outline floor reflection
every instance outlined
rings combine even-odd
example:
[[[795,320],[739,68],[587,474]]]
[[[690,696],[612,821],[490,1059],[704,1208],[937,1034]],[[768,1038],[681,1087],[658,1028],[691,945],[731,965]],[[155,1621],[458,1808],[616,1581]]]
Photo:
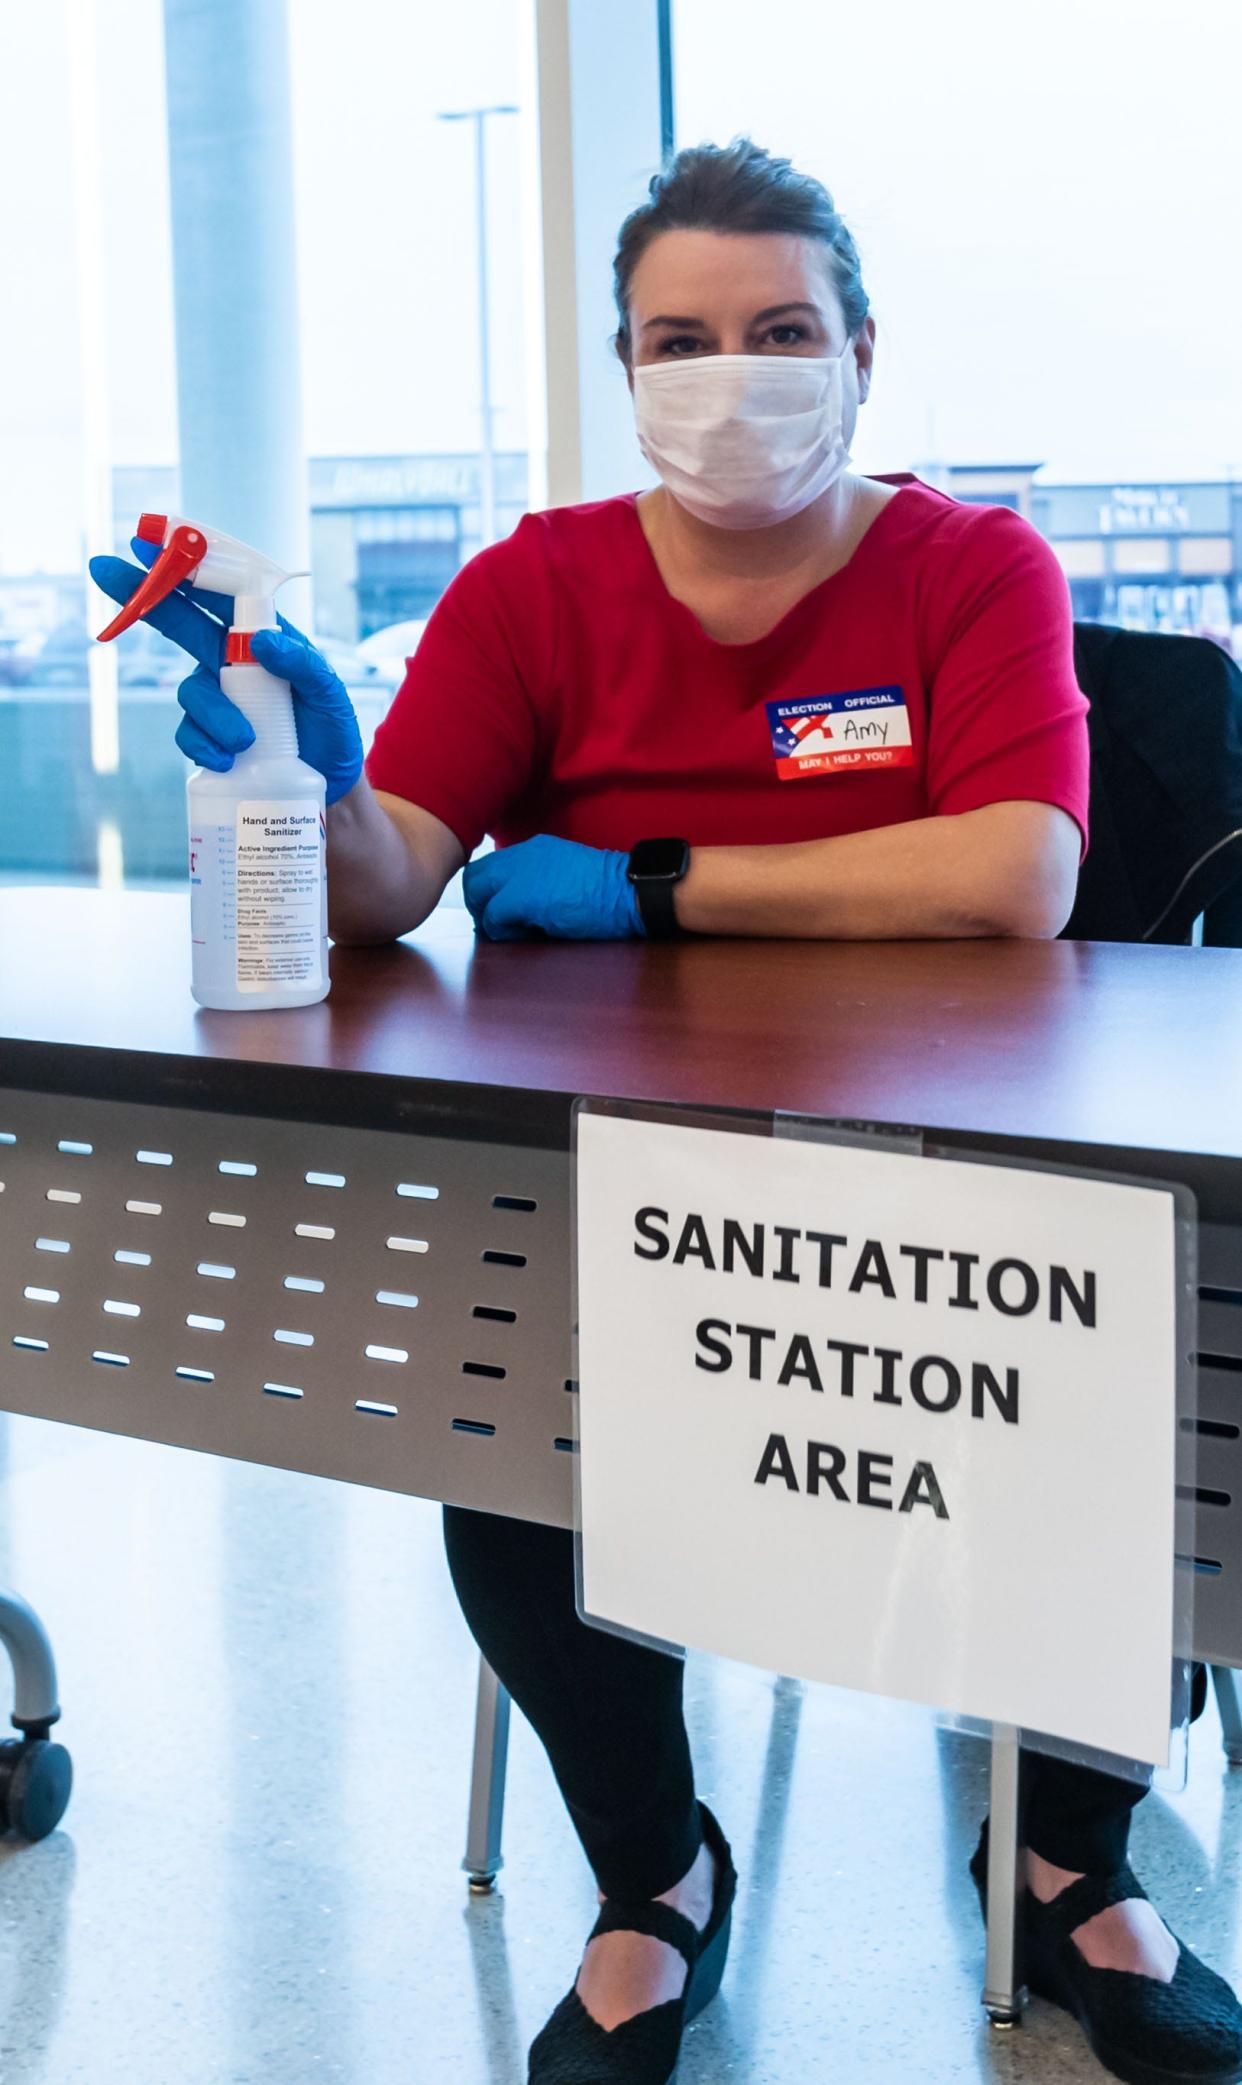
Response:
[[[479,2037],[487,2067],[488,2085],[509,2085],[524,2075],[525,2047],[516,2009],[505,1931],[505,1903],[502,1894],[469,1898],[461,1913],[470,1946]]]
[[[413,2085],[524,2085],[527,2046],[573,1977],[596,1908],[592,1883],[533,1733],[515,1717],[500,1890],[472,1903],[462,1873],[476,1657],[452,1598],[432,1505],[20,1420],[0,1430],[0,1559],[51,1625],[77,1782],[64,1828],[40,1847],[0,1846],[0,2079],[13,2085]],[[1102,2078],[1072,2021],[1038,2002],[1012,2036],[992,2033],[980,2009],[984,1932],[965,1867],[986,1801],[986,1747],[913,1710],[692,1657],[686,1695],[702,1790],[733,1844],[741,1875],[733,1947],[721,1996],[689,2033],[678,2085],[788,2085],[821,2076],[879,2085],[901,2078],[1041,2085]],[[1188,1790],[1141,1804],[1134,1833],[1135,1867],[1184,1940],[1237,1980],[1242,1772],[1225,1767],[1213,1706],[1192,1734]]]
[[[55,2042],[64,2007],[77,1854],[72,1837],[63,1827],[35,1847],[20,1846],[13,1840],[0,1842],[0,1921],[5,1935],[0,1961],[0,2073],[6,2085],[58,2085]]]

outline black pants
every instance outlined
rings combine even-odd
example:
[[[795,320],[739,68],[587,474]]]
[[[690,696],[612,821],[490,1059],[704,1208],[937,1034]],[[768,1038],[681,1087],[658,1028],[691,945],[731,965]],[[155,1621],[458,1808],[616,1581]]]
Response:
[[[468,1624],[483,1654],[544,1743],[562,1794],[601,1891],[621,1903],[644,1900],[667,1892],[692,1866],[702,1840],[682,1707],[683,1663],[582,1623],[575,1610],[573,1540],[570,1532],[447,1506],[444,1515],[449,1566]],[[1028,1752],[1023,1759],[1025,1842],[1047,1860],[1078,1873],[1111,1873],[1125,1858],[1131,1811],[1146,1789],[1136,1784]]]

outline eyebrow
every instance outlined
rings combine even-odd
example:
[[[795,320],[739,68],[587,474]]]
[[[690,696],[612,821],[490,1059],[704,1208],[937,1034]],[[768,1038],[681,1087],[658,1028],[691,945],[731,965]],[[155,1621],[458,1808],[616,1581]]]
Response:
[[[807,301],[792,301],[763,309],[757,313],[751,323],[755,324],[775,319],[789,312],[803,312],[822,320],[823,314],[819,307]],[[701,318],[681,316],[661,315],[644,322],[643,331],[660,326],[680,326],[689,327],[700,326],[704,323]]]

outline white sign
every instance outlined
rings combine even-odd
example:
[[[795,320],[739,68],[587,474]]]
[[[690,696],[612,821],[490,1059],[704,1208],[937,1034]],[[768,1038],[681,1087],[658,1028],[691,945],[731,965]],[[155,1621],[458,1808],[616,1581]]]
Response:
[[[578,1112],[579,1424],[584,1607],[589,1617],[770,1669],[1004,1722],[1150,1763],[1167,1762],[1173,1622],[1176,1402],[1176,1203],[1170,1191],[991,1165],[614,1117]]]
[[[1101,533],[1153,530],[1167,533],[1189,529],[1190,523],[1189,510],[1177,490],[1117,487],[1112,490],[1111,501],[1101,505],[1099,511]]]

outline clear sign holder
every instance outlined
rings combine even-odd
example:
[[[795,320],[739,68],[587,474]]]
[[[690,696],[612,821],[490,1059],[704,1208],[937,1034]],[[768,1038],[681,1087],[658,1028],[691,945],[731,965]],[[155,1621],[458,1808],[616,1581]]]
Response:
[[[773,1120],[773,1135],[838,1145],[859,1145],[928,1158],[1149,1189],[1168,1196],[1174,1209],[1177,1356],[1173,1586],[1173,1646],[1170,1680],[1170,1744],[1168,1765],[1157,1765],[1104,1751],[1059,1736],[937,1710],[937,1720],[942,1726],[995,1741],[1015,1741],[1021,1751],[1036,1752],[1119,1778],[1152,1785],[1167,1793],[1180,1792],[1186,1785],[1192,1689],[1194,1625],[1194,1506],[1197,1478],[1197,1329],[1198,1285],[1197,1200],[1191,1188],[1157,1178],[1026,1158],[1011,1160],[1001,1153],[956,1150],[916,1128],[894,1130],[851,1121],[829,1122],[779,1113]],[[1101,1658],[1116,1657],[1117,1646],[1101,1643]]]
[[[1190,1188],[1164,1180],[1004,1155],[956,1150],[917,1127],[871,1125],[866,1122],[667,1108],[643,1104],[583,1099],[574,1105],[572,1214],[575,1374],[578,1378],[578,1123],[584,1113],[699,1130],[710,1129],[748,1137],[773,1137],[991,1167],[1149,1189],[1171,1199],[1174,1225],[1176,1390],[1174,1555],[1170,1563],[1173,1586],[1173,1651],[1170,1676],[1169,1755],[1167,1766],[1126,1758],[1052,1734],[960,1715],[947,1708],[932,1711],[941,1725],[993,1741],[993,1802],[1001,1806],[992,1856],[1003,1864],[1009,1821],[1017,1833],[1020,1754],[1038,1753],[1117,1777],[1174,1791],[1185,1784],[1192,1688],[1194,1603],[1193,1532],[1197,1455],[1196,1349],[1197,1345],[1197,1204]],[[575,1546],[578,1613],[587,1624],[682,1659],[686,1648],[590,1613],[584,1598],[579,1399],[575,1399]],[[1000,2020],[1007,2009],[1005,1978],[993,1975],[989,1958],[989,1986],[998,2000],[992,2012]],[[1100,1660],[1124,1658],[1125,1646],[1101,1641]],[[641,1501],[636,1501],[635,1536],[641,1539]],[[1107,1542],[1102,1539],[1100,1569],[1108,1569]],[[1008,1872],[1002,1864],[993,1880],[1002,1885]]]
[[[774,1133],[772,1115],[671,1108],[611,1099],[580,1098],[574,1102],[571,1119],[571,1177],[570,1218],[573,1315],[572,1358],[573,1377],[580,1385],[579,1334],[579,1217],[578,1162],[579,1122],[584,1114],[696,1129],[706,1128],[765,1138]],[[584,1591],[581,1432],[580,1428],[581,1394],[573,1400],[573,1483],[575,1594],[578,1616],[585,1624],[685,1662],[686,1647],[590,1613]]]

